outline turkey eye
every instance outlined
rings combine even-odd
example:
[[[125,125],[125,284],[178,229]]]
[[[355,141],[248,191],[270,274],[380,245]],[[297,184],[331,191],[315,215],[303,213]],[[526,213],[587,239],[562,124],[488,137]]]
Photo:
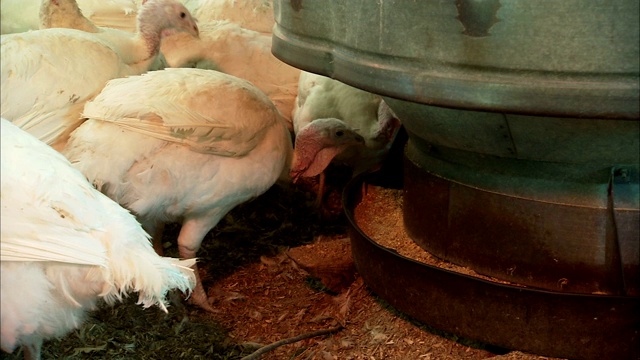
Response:
[[[186,13],[185,12],[181,12],[180,15],[181,18],[185,18],[186,17]]]
[[[343,131],[337,131],[336,134],[336,136],[341,137],[345,134],[344,133]]]

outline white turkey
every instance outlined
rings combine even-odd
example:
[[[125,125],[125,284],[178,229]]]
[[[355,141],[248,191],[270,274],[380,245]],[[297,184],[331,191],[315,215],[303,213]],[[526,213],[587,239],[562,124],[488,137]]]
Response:
[[[135,214],[150,234],[156,235],[165,222],[178,222],[182,224],[177,241],[180,257],[194,258],[205,235],[234,207],[262,194],[279,179],[288,179],[289,164],[294,156],[290,134],[279,112],[265,94],[247,81],[216,71],[185,68],[169,68],[136,76],[110,81],[100,94],[85,106],[84,116],[88,119],[73,132],[63,154],[99,189]],[[329,143],[326,135],[309,132],[307,136],[321,138],[325,146],[338,148],[353,143],[355,134],[347,132]],[[191,298],[194,303],[207,310],[213,310],[199,280]]]
[[[188,10],[179,1],[171,0],[153,0],[145,1],[138,12],[136,29],[135,33],[106,27],[98,27],[83,15],[75,0],[43,0],[40,13],[41,28],[72,28],[94,33],[96,37],[106,41],[115,47],[122,56],[124,62],[129,65],[138,67],[140,73],[152,69],[159,69],[156,63],[159,56],[161,39],[163,31],[183,32],[197,38],[199,31],[195,21]]]
[[[292,164],[291,176],[295,182],[301,177],[309,177],[320,175],[320,184],[318,192],[318,203],[322,201],[325,168],[332,162],[345,164],[353,168],[353,174],[355,175],[380,165],[388,153],[401,125],[399,120],[380,96],[352,87],[341,82],[327,77],[303,71],[300,76],[297,99],[294,106],[293,117],[294,131],[296,135],[296,149],[302,151],[306,144],[298,140],[298,136],[306,131],[309,126],[320,127],[329,118],[343,123],[346,128],[350,129],[360,135],[365,141],[353,145],[336,154],[334,158],[324,157],[322,162],[315,163],[313,167],[303,161],[297,161]]]
[[[2,35],[0,53],[2,66],[1,73],[1,115],[48,144],[60,149],[64,144],[69,133],[81,122],[80,115],[85,102],[97,94],[110,79],[143,73],[148,69],[149,64],[158,53],[161,31],[172,27],[196,35],[198,31],[195,22],[184,6],[173,0],[149,0],[138,14],[139,36],[130,40],[114,41],[96,34],[72,29],[45,29],[16,34]]]
[[[186,0],[185,5],[191,10],[201,23],[205,23],[214,20],[228,20],[237,24],[247,29],[256,31],[264,34],[271,35],[272,29],[275,23],[274,17],[273,0]]]
[[[88,310],[94,309],[100,299],[112,304],[133,292],[138,292],[138,304],[142,304],[145,308],[156,305],[166,312],[168,290],[178,289],[188,294],[195,284],[195,277],[191,268],[193,260],[182,261],[158,256],[154,251],[147,234],[132,214],[98,191],[59,153],[6,120],[1,119],[1,191],[0,284],[1,348],[9,353],[19,346],[23,347],[26,359],[39,359],[43,340],[62,336],[81,325]]]
[[[161,45],[161,51],[170,67],[193,67],[213,69],[245,79],[251,82],[266,93],[287,120],[291,131],[293,130],[291,115],[297,92],[300,70],[285,63],[276,58],[271,52],[272,36],[243,28],[237,24],[226,20],[214,20],[200,23],[200,34],[199,38],[186,33],[175,33],[164,38]]]
[[[78,5],[84,15],[95,25],[115,28],[132,32],[135,31],[136,25],[137,4],[132,0],[78,0]],[[0,3],[1,9],[0,14],[1,33],[4,34],[22,32],[38,29],[40,24],[39,17],[39,11],[42,0],[2,0]]]

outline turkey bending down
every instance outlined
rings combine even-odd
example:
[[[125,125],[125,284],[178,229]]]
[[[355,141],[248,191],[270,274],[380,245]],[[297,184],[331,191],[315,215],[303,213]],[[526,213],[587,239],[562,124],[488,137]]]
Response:
[[[197,37],[198,32],[195,22],[184,6],[175,0],[150,0],[143,7],[138,15],[140,35],[130,40],[118,42],[107,38],[102,38],[99,34],[70,29],[44,29],[15,34],[2,35],[0,53],[2,66],[0,95],[2,100],[0,110],[2,116],[56,149],[62,148],[69,133],[81,122],[80,115],[85,102],[97,94],[110,79],[146,72],[159,50],[161,32],[166,29],[173,28],[188,32]]]
[[[297,93],[300,70],[281,61],[271,53],[272,36],[246,29],[235,23],[225,20],[211,20],[199,24],[201,37],[197,38],[187,33],[175,33],[164,38],[161,44],[161,51],[170,67],[193,67],[216,70],[248,80],[268,95],[280,112],[285,116],[291,131],[293,131],[291,115]]]
[[[293,152],[290,133],[282,116],[265,94],[248,81],[216,71],[186,68],[169,68],[136,76],[112,80],[95,99],[86,104],[83,115],[88,119],[73,132],[63,153],[97,188],[135,214],[150,234],[154,235],[154,243],[158,246],[158,234],[164,223],[178,221],[182,224],[177,241],[181,258],[194,258],[206,234],[234,207],[262,194],[279,179],[288,180],[289,163],[299,155]],[[325,126],[322,131],[333,131],[342,135],[331,138],[324,134],[310,132],[307,136],[320,139],[317,148],[330,147],[338,151],[356,141],[357,134]],[[213,310],[199,278],[191,300],[206,310]]]
[[[295,147],[301,152],[307,145],[305,141],[300,139],[300,134],[304,134],[311,127],[320,127],[330,119],[336,122],[343,123],[344,127],[362,136],[364,141],[345,148],[341,153],[335,153],[335,157],[325,156],[312,163],[309,158],[298,157],[292,165],[291,174],[294,182],[301,177],[311,177],[320,175],[320,184],[318,192],[318,203],[322,202],[324,178],[324,171],[331,162],[346,164],[352,168],[354,176],[380,165],[388,153],[401,125],[397,117],[380,96],[352,87],[341,82],[327,77],[307,72],[302,72],[299,80],[298,93],[293,112],[293,124],[296,137]]]
[[[6,120],[1,119],[1,191],[0,284],[1,348],[9,353],[19,346],[23,347],[26,359],[39,359],[43,340],[62,336],[81,325],[87,312],[95,308],[98,300],[102,299],[111,304],[132,292],[139,292],[138,303],[146,307],[156,305],[166,312],[166,295],[169,290],[178,289],[186,293],[195,286],[195,277],[191,268],[193,260],[180,261],[176,259],[162,258],[154,252],[147,234],[132,214],[98,191],[59,153]]]

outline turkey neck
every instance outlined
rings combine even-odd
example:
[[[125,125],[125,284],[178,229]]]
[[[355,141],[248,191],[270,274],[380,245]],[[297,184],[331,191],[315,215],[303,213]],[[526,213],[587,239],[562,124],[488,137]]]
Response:
[[[143,60],[147,60],[159,53],[161,37],[162,31],[170,27],[166,20],[160,20],[164,18],[159,13],[164,9],[156,7],[151,4],[147,4],[146,6],[143,6],[138,15],[137,20],[137,37],[143,41],[146,45],[148,53],[148,57]]]

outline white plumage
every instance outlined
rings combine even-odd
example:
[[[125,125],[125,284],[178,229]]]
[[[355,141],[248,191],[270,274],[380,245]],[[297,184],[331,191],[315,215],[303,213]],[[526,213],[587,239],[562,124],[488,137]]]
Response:
[[[247,29],[271,35],[272,30],[275,23],[274,17],[273,0],[186,0],[185,4],[195,15],[202,24],[214,20],[228,20],[237,24]]]
[[[193,67],[215,69],[250,81],[265,93],[286,118],[289,124],[290,130],[293,130],[292,120],[290,116],[297,93],[300,70],[289,65],[274,57],[271,51],[272,37],[268,35],[244,28],[235,23],[225,20],[213,20],[200,23],[200,37],[198,38],[186,33],[176,33],[164,38],[161,45],[161,51],[170,67]]]
[[[98,26],[110,27],[133,32],[136,28],[136,24],[137,4],[132,0],[78,0],[78,5],[84,15],[91,21]],[[5,34],[29,31],[38,29],[40,24],[39,17],[39,11],[42,0],[2,0],[0,3],[1,8],[0,13],[1,34]]]
[[[137,25],[135,34],[126,31],[104,27],[95,26],[90,20],[83,16],[75,0],[43,0],[41,10],[41,28],[73,28],[93,33],[96,37],[109,43],[117,50],[126,64],[136,68],[138,74],[147,71],[155,61],[159,53],[161,38],[163,31],[184,32],[194,37],[198,37],[199,31],[195,21],[186,7],[176,0],[148,0],[140,9],[137,16]]]
[[[137,69],[136,74],[149,70],[157,70],[166,67],[166,63],[155,42],[154,36],[159,36],[161,31],[166,30],[170,28],[177,32],[187,31],[189,35],[197,38],[198,30],[194,20],[190,18],[186,9],[177,3],[166,2],[162,4],[157,2],[149,2],[148,8],[144,9],[139,18],[140,23],[133,30],[134,32],[108,27],[97,26],[91,20],[84,16],[76,0],[42,0],[40,11],[40,29],[59,28],[70,28],[92,33],[98,38],[107,42],[117,50],[126,64],[133,66]],[[171,6],[176,8],[164,13],[152,9],[161,6]],[[180,17],[181,12],[185,13],[185,19]],[[165,26],[161,24],[167,22]]]
[[[72,134],[64,153],[79,170],[107,195],[135,213],[148,231],[155,235],[161,223],[179,221],[183,224],[177,240],[181,258],[194,258],[206,234],[234,207],[263,193],[279,179],[287,179],[293,152],[290,135],[284,120],[267,96],[249,82],[217,71],[181,68],[170,68],[133,77],[112,80],[97,97],[86,105],[84,114],[88,119]],[[192,298],[195,303],[206,309],[211,310],[202,286],[199,281]]]
[[[60,149],[67,136],[81,121],[79,116],[85,102],[97,94],[109,79],[145,72],[158,52],[162,29],[175,28],[197,34],[195,23],[184,6],[174,0],[150,0],[139,14],[139,35],[131,39],[117,40],[109,37],[103,38],[101,34],[69,29],[46,29],[2,36],[0,53],[2,66],[1,73],[1,115],[48,144]]]
[[[170,289],[177,288],[186,293],[195,285],[195,277],[190,267],[194,262],[159,257],[153,250],[148,236],[132,214],[96,190],[62,155],[6,120],[1,119],[1,229],[0,250],[1,282],[0,301],[2,350],[11,352],[18,346],[24,346],[26,358],[39,359],[42,340],[64,335],[83,322],[86,311],[93,309],[100,298],[112,304],[130,292],[139,292],[139,303],[146,307],[157,305],[166,311],[165,296]]]
[[[291,174],[294,180],[300,177],[306,177],[315,176],[322,173],[331,161],[347,164],[354,169],[354,175],[369,169],[379,164],[387,154],[400,127],[400,122],[380,96],[349,86],[339,81],[323,76],[306,72],[302,72],[299,79],[298,96],[295,103],[293,113],[293,123],[296,136],[296,149],[308,146],[303,142],[298,141],[299,134],[304,133],[309,126],[320,127],[330,119],[343,123],[345,128],[355,132],[361,136],[364,141],[345,148],[340,152],[335,154],[335,158],[325,157],[322,163],[316,162],[313,168],[309,166],[310,158],[300,157],[292,165]],[[323,191],[320,187],[320,196]],[[318,123],[321,118],[322,122]]]
[[[1,36],[0,54],[2,66],[0,95],[2,99],[0,110],[2,116],[46,143],[52,145],[64,140],[67,134],[81,122],[79,116],[86,101],[98,93],[109,79],[135,74],[134,70],[127,66],[114,48],[91,34],[76,30],[66,29],[51,29]],[[87,50],[81,55],[69,55],[70,50],[78,52],[81,48]],[[80,76],[69,76],[76,73]]]
[[[131,0],[78,0],[78,4],[84,16],[97,26],[113,28],[125,31],[136,32],[137,17],[138,7],[135,1]]]

